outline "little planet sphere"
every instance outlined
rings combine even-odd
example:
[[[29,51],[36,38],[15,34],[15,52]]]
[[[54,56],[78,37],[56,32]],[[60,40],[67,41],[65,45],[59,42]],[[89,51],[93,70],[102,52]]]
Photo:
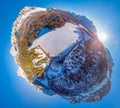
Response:
[[[25,7],[20,11],[19,15],[13,25],[12,31],[11,42],[12,46],[11,48],[11,52],[18,66],[18,75],[24,78],[36,87],[45,94],[50,96],[57,95],[61,96],[63,99],[67,100],[72,103],[89,102],[93,102],[101,100],[103,97],[109,93],[111,86],[111,78],[112,68],[114,64],[111,55],[109,51],[102,43],[99,39],[97,35],[97,31],[92,21],[84,16],[78,15],[75,13],[57,9],[55,8],[51,8],[29,7]]]

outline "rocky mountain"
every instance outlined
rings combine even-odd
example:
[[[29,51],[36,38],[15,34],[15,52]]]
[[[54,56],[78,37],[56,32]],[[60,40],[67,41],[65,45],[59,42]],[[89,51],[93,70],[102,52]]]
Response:
[[[92,24],[94,23],[84,16],[78,15],[74,13],[53,8],[43,9],[45,8],[31,7],[25,7],[19,14],[18,18],[16,20],[13,25],[11,40],[12,45],[11,52],[15,59],[15,60],[19,67],[18,72],[19,75],[26,79],[44,93],[51,96],[57,94],[72,103],[88,102],[92,102],[101,100],[103,96],[105,96],[109,91],[111,86],[111,82],[110,82],[112,70],[113,62],[111,55],[108,49],[104,47],[104,46],[98,39],[95,26]]]

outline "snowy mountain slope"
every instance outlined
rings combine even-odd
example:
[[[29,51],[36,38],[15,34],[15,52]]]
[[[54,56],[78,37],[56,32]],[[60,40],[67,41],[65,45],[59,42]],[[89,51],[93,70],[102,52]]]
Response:
[[[66,49],[67,48],[75,44],[78,39],[80,35],[80,34],[76,32],[78,31],[77,28],[78,26],[74,24],[70,23],[66,23],[63,27],[59,28],[56,29],[45,34],[41,37],[35,40],[32,45],[31,48],[33,48],[39,45],[43,48],[41,49],[44,49],[45,52],[49,54],[50,57],[52,57],[56,56]]]
[[[19,17],[18,17],[13,26],[11,41],[12,39],[12,53],[19,67],[19,75],[26,79],[44,93],[51,96],[57,94],[72,103],[88,102],[92,102],[101,100],[103,96],[109,92],[111,85],[110,81],[111,77],[113,62],[109,50],[103,46],[103,45],[98,39],[96,33],[96,29],[92,22],[84,16],[77,15],[74,13],[69,12],[60,10],[55,8],[51,8],[47,9],[32,7],[25,7],[20,13]]]

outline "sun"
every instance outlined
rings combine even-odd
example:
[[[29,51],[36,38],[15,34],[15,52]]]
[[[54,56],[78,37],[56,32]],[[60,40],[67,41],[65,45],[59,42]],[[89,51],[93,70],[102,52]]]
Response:
[[[102,42],[108,41],[107,40],[107,34],[104,32],[99,32],[98,35],[98,39]]]

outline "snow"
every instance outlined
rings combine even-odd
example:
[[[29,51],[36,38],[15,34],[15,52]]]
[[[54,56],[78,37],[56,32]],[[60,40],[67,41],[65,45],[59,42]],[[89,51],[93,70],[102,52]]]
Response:
[[[64,51],[69,47],[75,44],[78,39],[80,34],[75,32],[76,31],[78,31],[78,26],[74,24],[70,23],[66,23],[63,27],[59,28],[56,29],[45,34],[43,34],[43,36],[35,40],[32,45],[31,48],[37,47],[39,44],[41,48],[44,49],[45,52],[49,54],[50,57],[56,56],[57,55]]]
[[[95,27],[94,26],[91,21],[90,21],[84,17],[77,16],[80,21],[80,23],[81,24],[77,25],[71,21],[71,23],[66,23],[63,27],[55,29],[52,30],[46,27],[40,30],[38,35],[37,37],[30,48],[35,48],[35,53],[38,54],[38,58],[36,58],[32,61],[34,68],[38,68],[42,66],[45,70],[44,74],[43,72],[44,77],[38,78],[34,76],[34,83],[32,83],[38,85],[36,86],[41,86],[40,88],[43,92],[47,94],[52,95],[54,94],[52,90],[49,87],[49,81],[54,81],[54,85],[55,84],[61,87],[64,85],[66,89],[67,87],[73,91],[75,87],[76,88],[77,83],[76,82],[74,83],[70,80],[64,81],[68,78],[63,73],[66,68],[70,70],[69,73],[70,74],[77,72],[84,63],[86,58],[82,55],[82,51],[84,51],[85,45],[85,41],[87,41],[92,37],[94,38]],[[19,31],[18,33],[19,28],[24,22],[26,18],[30,16],[34,13],[40,11],[46,11],[46,9],[33,7],[27,7],[21,11],[23,11],[23,13],[19,16],[21,16],[15,23],[13,28],[12,35],[12,43],[17,43],[16,42],[16,38],[19,37]],[[74,98],[68,97],[68,100],[74,102],[77,100],[78,102],[83,96],[83,101],[86,101],[87,98],[98,92],[106,85],[110,79],[110,71],[108,68],[106,77],[97,85],[92,86],[89,90],[89,91],[84,93],[80,91],[78,95]],[[61,55],[65,55],[69,53],[69,56],[66,56],[64,63],[59,63],[55,62],[55,58],[53,62],[49,62],[52,58],[50,57],[54,57],[59,55],[59,59],[61,57],[62,59]],[[18,74],[18,75],[26,79],[27,81],[27,76],[21,67],[19,65]],[[109,52],[105,48],[106,56],[109,62],[108,65],[109,67],[113,65],[112,62],[111,56]],[[85,85],[87,84],[85,83],[90,81],[89,77],[92,77],[92,74],[88,74],[87,76],[82,78],[85,81],[78,83],[81,85]],[[16,49],[17,45],[13,44],[11,51],[11,52],[17,59],[17,55],[18,51]],[[40,66],[38,62],[43,58],[47,56],[49,58],[48,59],[47,63],[40,64]],[[72,53],[72,52],[78,45],[78,43],[83,49],[76,53]],[[93,54],[89,50],[89,54],[96,57],[92,60],[98,64],[97,60],[99,56],[97,56]],[[82,72],[81,73],[81,77],[82,76],[86,75]],[[101,55],[101,51],[96,52],[100,55]],[[95,78],[93,78],[93,81],[95,81]],[[97,97],[96,95],[96,98],[100,98],[99,96]],[[53,9],[49,9],[47,10],[51,10]],[[71,100],[74,99],[76,99],[76,100]],[[66,63],[66,65],[63,64]],[[70,86],[67,85],[71,84],[70,85]],[[67,98],[67,97],[68,96],[64,97]],[[80,61],[81,63],[78,62]],[[46,64],[48,63],[49,65]],[[89,72],[89,67],[88,70]],[[87,80],[85,79],[88,78]]]
[[[20,76],[25,79],[27,80],[26,76],[22,68],[19,66],[17,72],[18,76]]]
[[[96,86],[95,86],[89,91],[84,93],[80,93],[80,95],[84,96],[88,96],[93,93],[97,91],[98,90],[100,90],[106,83],[107,85],[107,83],[109,79],[108,77],[104,79],[101,83]]]
[[[32,62],[33,66],[36,68],[43,66],[44,69],[46,67],[46,63],[42,63],[42,65],[36,65],[36,63],[40,61],[42,58],[35,58],[37,59],[33,59]]]
[[[78,20],[79,20],[82,25],[86,27],[89,31],[96,33],[96,29],[93,23],[93,22],[83,15],[78,15],[73,12],[68,12],[73,16]]]
[[[94,37],[96,35],[90,31],[84,26],[80,24],[79,23],[79,27],[83,30],[81,31],[85,32],[92,37]]]
[[[108,49],[106,48],[105,47],[105,51],[108,62],[108,66],[109,68],[113,66],[114,66],[113,59],[112,61],[111,55]],[[111,73],[109,69],[107,71],[107,77],[110,79],[111,78],[110,73]]]
[[[91,37],[89,34],[84,31],[83,33],[84,37],[84,41],[88,41]]]
[[[34,67],[37,67],[35,68],[43,66],[44,69],[46,67],[46,63],[42,63],[42,65],[36,65],[37,63],[38,62],[42,60],[42,59],[46,57],[45,53],[38,47],[36,48],[35,49],[35,53],[38,54],[38,57],[32,60],[32,65],[33,63]]]

